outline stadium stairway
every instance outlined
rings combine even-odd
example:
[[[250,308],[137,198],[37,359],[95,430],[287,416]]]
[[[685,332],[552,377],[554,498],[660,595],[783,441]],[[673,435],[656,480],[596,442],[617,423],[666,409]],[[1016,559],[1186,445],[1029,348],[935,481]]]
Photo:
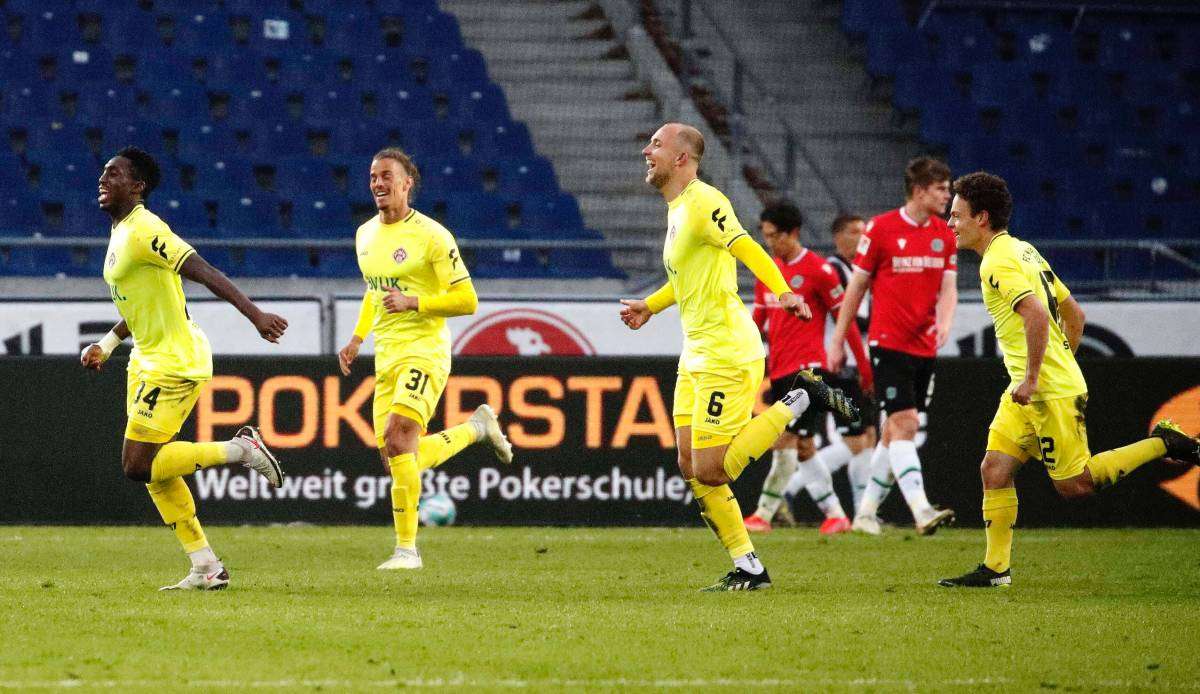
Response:
[[[552,160],[562,188],[577,196],[587,227],[599,230],[610,240],[645,239],[647,232],[661,228],[664,215],[662,201],[643,183],[644,167],[640,151],[658,123],[658,106],[635,76],[634,68],[600,8],[587,0],[539,1],[441,0],[440,8],[457,16],[465,42],[486,56],[490,77],[504,87],[514,116],[528,125],[538,151]],[[633,276],[660,270],[656,252],[613,251],[613,261]]]
[[[828,0],[757,0],[752,3],[720,3],[721,30],[732,40],[738,53],[749,62],[749,70],[765,84],[780,111],[809,149],[822,173],[850,211],[871,216],[898,204],[902,197],[902,171],[908,159],[922,151],[914,128],[894,125],[891,106],[871,94],[866,73],[839,27],[841,3]],[[798,156],[796,188],[789,192],[810,219],[811,240],[826,241],[829,224],[837,212],[835,203]],[[785,150],[784,130],[764,95],[745,89],[748,132],[770,153],[776,153],[781,161]],[[720,51],[712,51],[708,66],[720,84],[732,84],[732,60],[723,60]],[[720,40],[702,13],[693,12],[698,45],[715,45]],[[668,11],[671,3],[662,3]]]

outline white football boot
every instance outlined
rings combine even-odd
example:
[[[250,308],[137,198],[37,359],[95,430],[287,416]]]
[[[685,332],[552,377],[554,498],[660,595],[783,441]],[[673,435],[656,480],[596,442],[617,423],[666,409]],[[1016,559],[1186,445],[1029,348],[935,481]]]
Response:
[[[281,486],[284,474],[277,459],[266,447],[256,428],[249,426],[244,426],[238,430],[235,437],[245,443],[244,449],[248,460],[244,460],[242,464],[246,467],[262,475],[272,487],[277,488]]]
[[[481,440],[489,443],[495,454],[502,462],[507,464],[512,462],[513,456],[512,446],[502,431],[496,414],[488,404],[481,404],[468,419],[484,432]]]
[[[416,549],[406,549],[397,547],[394,551],[393,555],[386,561],[376,568],[379,570],[422,569],[423,563],[420,554]]]
[[[230,580],[229,574],[223,565],[218,564],[208,567],[193,567],[186,577],[176,584],[161,587],[159,591],[182,590],[221,590],[228,587]]]
[[[879,517],[873,515],[856,515],[853,522],[852,527],[852,532],[878,536],[882,534]]]

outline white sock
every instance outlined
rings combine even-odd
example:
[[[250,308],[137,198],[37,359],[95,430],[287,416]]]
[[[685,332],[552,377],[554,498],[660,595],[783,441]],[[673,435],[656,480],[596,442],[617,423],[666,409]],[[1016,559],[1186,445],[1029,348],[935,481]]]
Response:
[[[210,547],[206,546],[198,550],[188,553],[188,556],[191,561],[193,568],[203,568],[219,564],[219,560]]]
[[[791,411],[794,418],[801,416],[808,408],[810,403],[810,399],[806,391],[802,389],[797,389],[788,392],[786,396],[780,401],[788,406]]]
[[[872,454],[869,470],[868,482],[860,503],[856,511],[856,516],[876,516],[880,504],[890,491],[892,486],[892,475],[889,464],[889,450],[881,443],[876,446]]]
[[[768,522],[772,519],[784,500],[784,496],[790,480],[797,470],[798,462],[796,449],[773,450],[773,458],[770,471],[765,479],[755,515],[761,519]]]
[[[799,466],[806,471],[807,482],[805,488],[813,500],[827,518],[845,518],[845,513],[833,488],[831,475],[820,452],[808,460],[800,462]]]
[[[895,440],[890,443],[888,451],[891,469],[906,501],[915,518],[919,520],[930,514],[932,510],[923,488],[923,476],[915,443],[908,440]]]
[[[850,459],[847,471],[852,490],[854,507],[856,509],[860,506],[861,500],[865,491],[870,474],[871,462],[874,451],[873,448],[865,448]]]
[[[848,445],[843,441],[839,441],[819,450],[819,454],[830,474],[835,474],[849,463],[853,456],[853,454]]]
[[[764,567],[754,552],[750,552],[733,560],[734,566],[755,575],[761,574],[764,570]]]

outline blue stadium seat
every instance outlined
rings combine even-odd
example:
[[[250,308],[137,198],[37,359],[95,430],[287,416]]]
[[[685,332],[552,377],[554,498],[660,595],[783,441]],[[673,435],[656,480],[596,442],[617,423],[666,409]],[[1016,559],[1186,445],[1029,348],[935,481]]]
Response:
[[[107,84],[115,81],[114,60],[105,48],[97,46],[81,46],[64,50],[54,55],[56,82],[61,85],[75,86],[93,84]],[[61,46],[61,39],[47,46]]]
[[[47,47],[77,44],[82,44],[73,11],[69,9],[56,9],[52,6],[24,12],[20,40],[20,45],[30,51],[43,50]]]
[[[584,229],[584,223],[578,204],[572,195],[565,193],[553,193],[549,194],[531,194],[520,199],[520,227],[540,233],[547,232],[562,236],[569,236],[569,232]]]
[[[28,191],[28,185],[23,189],[19,188],[20,180],[0,180],[0,216],[0,236],[21,236],[42,230],[45,224],[40,206]]]
[[[352,222],[350,206],[344,197],[339,196],[314,199],[307,198],[293,200],[291,227],[296,235],[304,237],[324,237],[331,238],[352,236],[355,226]]]
[[[218,200],[217,215],[217,234],[224,238],[247,237],[285,237],[279,215],[279,200],[274,196],[264,192],[252,194],[233,195]]]
[[[403,124],[402,139],[404,148],[418,163],[457,159],[462,156],[457,134],[443,122],[428,120],[424,121],[408,121]]]
[[[472,277],[483,279],[502,278],[527,279],[551,277],[549,269],[539,260],[537,252],[530,249],[515,249],[493,250],[481,251],[476,257],[475,263],[470,267]]]
[[[30,127],[26,132],[26,158],[32,162],[47,163],[69,157],[74,159],[71,163],[78,163],[83,169],[83,158],[92,156],[83,129],[72,123],[66,124],[56,122]],[[97,168],[96,175],[100,173]]]
[[[867,35],[867,73],[876,78],[890,78],[894,76],[899,65],[903,63],[929,59],[928,53],[916,32],[904,23],[879,28]]]
[[[499,197],[486,193],[457,193],[446,196],[446,214],[445,225],[456,235],[473,238],[502,238],[507,235],[508,223],[507,207]]]
[[[487,83],[489,79],[484,58],[478,51],[468,48],[461,48],[445,53],[435,53],[427,58],[427,79],[429,84],[434,87],[456,83]]]
[[[249,161],[235,157],[218,158],[195,162],[194,192],[203,199],[217,201],[233,196],[235,200],[242,195],[254,195],[261,192]]]
[[[943,65],[966,67],[978,62],[990,62],[998,58],[995,46],[995,36],[982,17],[976,12],[947,11],[939,11],[933,13],[920,30],[932,52]]]
[[[874,0],[844,0],[841,20],[841,25],[844,31],[853,36],[861,36],[870,32],[876,27],[903,23],[907,22],[897,2]]]
[[[157,13],[159,20],[166,16],[175,24],[171,49],[176,52],[198,54],[212,51],[213,46],[233,48],[234,44],[229,15],[214,9],[206,9],[201,11],[176,9],[168,14]]]
[[[237,140],[233,131],[223,125],[206,122],[202,124],[188,124],[178,130],[178,146],[177,155],[179,160],[200,166],[211,160],[219,160],[239,153]]]
[[[330,130],[329,152],[344,157],[348,155],[372,155],[387,143],[389,127],[395,127],[382,121],[371,119],[345,119],[335,122]],[[349,162],[352,166],[361,163],[353,159]],[[366,166],[363,162],[361,167],[365,173]]]
[[[468,119],[485,122],[503,122],[512,120],[503,90],[495,83],[453,83],[440,85],[449,99],[449,114],[452,119],[461,120]]]
[[[548,268],[553,276],[566,279],[587,278],[599,277],[603,278],[626,279],[626,274],[613,265],[609,252],[601,250],[561,249],[551,249],[548,254]]]
[[[316,274],[321,277],[330,278],[350,278],[361,277],[361,271],[358,265],[356,254],[353,250],[345,249],[331,249],[321,248],[317,253],[317,263]]]
[[[80,274],[79,268],[82,264],[77,263],[70,249],[58,247],[23,247],[13,246],[6,248],[0,248],[0,274],[15,276],[52,276],[58,274]]]
[[[432,160],[420,166],[422,177],[422,185],[431,190],[440,193],[477,192],[482,190],[482,183],[480,173],[476,163],[461,156],[443,158],[439,160]]]
[[[206,91],[200,85],[183,83],[158,92],[151,92],[151,96],[155,118],[166,123],[183,123],[190,122],[199,118],[207,118],[210,104]]]
[[[339,57],[331,53],[309,50],[302,53],[285,55],[281,58],[277,80],[279,84],[289,88],[295,89],[318,85],[330,85],[342,82],[338,67]]]
[[[23,85],[15,85],[6,88],[2,97],[4,101],[3,117],[6,122],[11,125],[25,126],[48,121],[52,110],[57,104],[52,102],[52,92],[42,83],[31,83]]]
[[[75,119],[80,123],[91,124],[102,122],[113,114],[128,114],[128,117],[136,117],[140,110],[137,101],[137,89],[110,81],[106,83],[95,83],[80,85],[76,92],[77,99]]]
[[[451,15],[434,9],[414,14],[410,9],[405,17],[404,28],[402,36],[402,45],[405,51],[411,54],[419,54],[428,55],[433,53],[462,47],[463,43],[457,20]]]
[[[246,276],[277,277],[298,276],[302,277],[315,276],[318,268],[312,261],[312,256],[309,251],[301,249],[247,248],[243,253],[241,268]]]
[[[202,200],[195,196],[173,191],[154,191],[148,202],[150,208],[166,222],[177,234],[187,237],[210,237],[214,235],[213,227],[210,225],[208,212]]]
[[[415,121],[428,121],[437,119],[438,115],[434,103],[432,93],[426,88],[415,84],[398,88],[390,88],[376,92],[378,117],[385,122],[405,123]]]
[[[39,191],[44,200],[49,196],[60,196],[53,199],[62,199],[62,197],[76,197],[83,194],[94,195],[97,189],[101,167],[91,159],[42,159],[39,164]],[[63,152],[53,152],[53,156],[62,156]]]
[[[503,160],[497,164],[498,182],[497,192],[507,197],[516,197],[531,194],[558,193],[559,187],[553,169],[549,161],[541,157],[533,157],[524,159]]]
[[[264,123],[276,123],[286,118],[285,94],[273,85],[265,85],[242,85],[229,90],[229,122],[236,127],[261,129]]]
[[[206,62],[205,83],[211,89],[230,92],[232,96],[239,98],[249,98],[244,95],[253,89],[269,89],[269,83],[263,57],[253,52],[239,51],[205,55],[201,54]]]
[[[109,118],[104,125],[104,147],[101,157],[106,157],[125,146],[131,145],[144,149],[158,159],[161,167],[166,153],[166,147],[163,136],[163,128],[158,122],[149,120],[129,120],[118,114],[109,114]]]
[[[251,157],[263,162],[270,162],[282,157],[306,156],[311,154],[306,126],[289,121],[271,120],[264,120],[245,124],[250,126],[252,134],[250,152]]]
[[[275,163],[275,189],[281,196],[294,200],[309,198],[342,197],[342,193],[336,186],[334,176],[334,167],[328,160],[312,157],[292,157],[279,159]]]
[[[91,236],[106,237],[110,234],[111,220],[99,207],[94,195],[68,198],[64,201],[61,229],[56,230],[56,235],[71,237],[87,237]]]
[[[470,130],[472,137],[470,155],[479,162],[489,162],[500,159],[528,158],[536,155],[527,126],[519,122],[502,122],[500,123],[482,123],[471,129],[465,122],[458,127],[462,130]]]
[[[1015,101],[1031,100],[1036,98],[1034,87],[1028,76],[1011,68],[1009,64],[998,62],[976,64],[972,69],[971,101],[979,108],[1003,109]]]

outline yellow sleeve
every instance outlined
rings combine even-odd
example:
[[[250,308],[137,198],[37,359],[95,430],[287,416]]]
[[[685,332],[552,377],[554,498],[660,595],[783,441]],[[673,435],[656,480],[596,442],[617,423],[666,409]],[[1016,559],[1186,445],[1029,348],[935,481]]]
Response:
[[[981,274],[985,276],[985,280],[1014,311],[1017,303],[1026,296],[1035,293],[1033,284],[1022,270],[1020,264],[1014,256],[1002,256],[989,263],[985,262],[981,267]]]
[[[734,240],[729,249],[731,254],[740,261],[773,293],[777,296],[791,292],[779,268],[762,247],[747,234]]]
[[[361,340],[364,340],[371,330],[373,326],[377,309],[377,300],[375,294],[368,289],[364,294],[360,309],[360,311],[353,334]]]
[[[709,191],[699,196],[691,204],[690,212],[697,223],[701,225],[700,235],[708,244],[723,248],[731,248],[734,242],[743,237],[749,238],[749,235],[741,225],[728,199],[714,189],[709,189]]]
[[[478,298],[469,277],[464,277],[463,281],[459,281],[451,285],[445,293],[435,296],[418,296],[418,313],[444,317],[449,317],[474,314],[478,306]]]
[[[656,314],[676,303],[676,298],[672,284],[668,281],[664,286],[657,290],[646,298],[645,300],[652,313]]]
[[[470,279],[469,275],[453,236],[447,231],[436,235],[436,242],[429,245],[429,255],[428,260],[432,264],[440,285],[445,289]]]
[[[195,252],[194,248],[177,236],[163,222],[153,224],[139,225],[134,234],[132,243],[134,255],[139,261],[167,269],[178,274],[184,261]]]

